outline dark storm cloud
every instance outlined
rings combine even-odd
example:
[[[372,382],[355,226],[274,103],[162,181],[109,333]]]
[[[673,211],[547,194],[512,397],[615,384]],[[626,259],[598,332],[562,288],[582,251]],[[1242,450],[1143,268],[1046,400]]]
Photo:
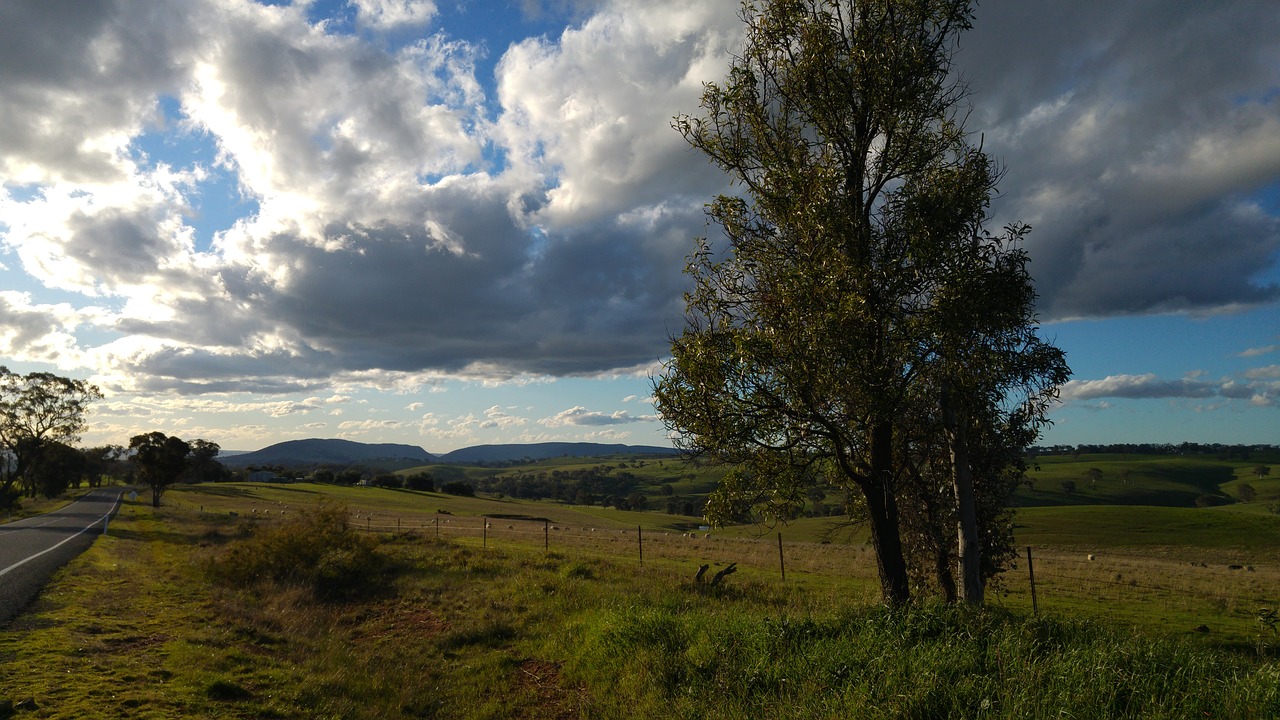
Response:
[[[1123,2],[1034,3],[999,0],[980,4],[975,30],[963,38],[960,64],[974,91],[970,130],[985,133],[985,145],[1008,169],[996,207],[998,223],[1021,219],[1035,226],[1029,245],[1046,317],[1103,316],[1173,310],[1202,311],[1274,301],[1278,290],[1262,277],[1276,263],[1280,237],[1275,191],[1280,178],[1280,68],[1280,14],[1258,2],[1172,3],[1150,0]]]

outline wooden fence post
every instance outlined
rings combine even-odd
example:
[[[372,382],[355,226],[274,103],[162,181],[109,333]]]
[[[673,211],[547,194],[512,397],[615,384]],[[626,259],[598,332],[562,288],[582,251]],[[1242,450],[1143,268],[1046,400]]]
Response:
[[[487,549],[487,532],[488,522],[487,517],[482,517],[482,526],[483,548]]]
[[[549,520],[544,520],[544,553],[549,553]]]
[[[639,553],[639,565],[643,567],[643,550],[642,531],[641,526],[637,525],[637,533]]]
[[[782,581],[785,582],[785,566],[783,552],[783,544],[781,532],[778,532],[778,547],[779,559]]]
[[[1034,570],[1032,560],[1031,546],[1027,546],[1026,550],[1030,583],[1031,595],[1033,607],[1033,614],[1038,616],[1038,607],[1034,575]]]

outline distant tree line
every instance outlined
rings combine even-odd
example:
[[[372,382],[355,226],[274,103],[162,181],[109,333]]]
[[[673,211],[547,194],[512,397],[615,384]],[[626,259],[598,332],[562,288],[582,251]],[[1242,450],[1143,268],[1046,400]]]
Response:
[[[1200,443],[1184,442],[1179,444],[1167,443],[1127,443],[1032,446],[1027,449],[1028,456],[1076,456],[1088,454],[1132,454],[1155,455],[1210,455],[1224,459],[1249,460],[1252,454],[1280,451],[1280,446],[1267,444],[1256,444],[1248,445],[1240,444]]]

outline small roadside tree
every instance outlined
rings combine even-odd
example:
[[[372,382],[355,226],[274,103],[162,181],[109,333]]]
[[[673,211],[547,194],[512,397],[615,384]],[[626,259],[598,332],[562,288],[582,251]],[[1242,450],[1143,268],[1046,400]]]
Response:
[[[14,497],[13,487],[20,479],[28,497],[34,497],[38,487],[33,477],[28,477],[27,471],[49,443],[75,443],[86,426],[86,416],[91,403],[102,398],[100,389],[84,381],[42,372],[19,375],[0,365],[0,446],[9,456],[0,477],[0,498]]]
[[[191,451],[190,445],[176,436],[169,436],[159,431],[155,431],[131,437],[129,448],[133,453],[133,460],[139,479],[152,490],[152,507],[160,507],[160,498],[167,487],[178,480],[188,464],[188,457]]]
[[[72,484],[78,488],[88,468],[87,460],[82,452],[63,443],[52,441],[46,443],[39,454],[28,464],[26,472],[30,482],[45,498],[55,498],[61,496]]]

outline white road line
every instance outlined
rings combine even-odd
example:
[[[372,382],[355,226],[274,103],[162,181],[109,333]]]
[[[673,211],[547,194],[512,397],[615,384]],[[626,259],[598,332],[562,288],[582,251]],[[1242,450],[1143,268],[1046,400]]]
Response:
[[[19,561],[3,569],[0,569],[0,577],[23,565],[58,548],[82,534],[91,528],[95,527],[100,523],[102,518],[98,518],[84,528],[54,545]],[[114,512],[120,501],[120,497],[118,497],[115,504],[110,511],[102,516],[105,517]]]

